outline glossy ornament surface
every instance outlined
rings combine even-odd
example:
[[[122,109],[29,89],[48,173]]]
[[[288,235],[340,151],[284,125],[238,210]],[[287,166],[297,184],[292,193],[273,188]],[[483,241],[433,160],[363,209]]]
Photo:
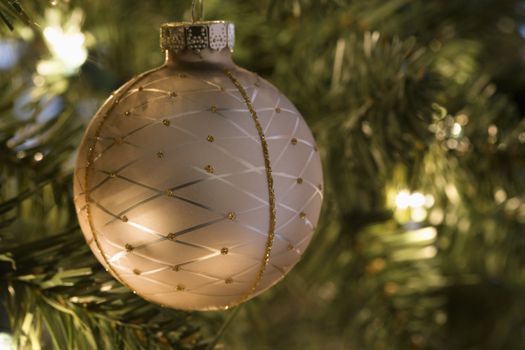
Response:
[[[120,281],[145,299],[169,307],[192,310],[216,310],[234,306],[259,294],[279,281],[299,260],[310,242],[318,221],[323,197],[323,182],[320,158],[311,132],[294,105],[272,85],[255,74],[236,66],[231,59],[234,38],[233,25],[227,22],[167,23],[161,29],[161,40],[167,59],[163,66],[140,75],[124,85],[108,99],[93,118],[80,145],[74,179],[75,203],[82,230],[90,247],[100,262]]]

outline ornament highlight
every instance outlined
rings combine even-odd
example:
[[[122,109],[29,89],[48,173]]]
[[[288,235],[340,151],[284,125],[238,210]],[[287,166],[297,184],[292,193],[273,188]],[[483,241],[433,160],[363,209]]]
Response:
[[[75,171],[75,203],[81,228],[90,247],[98,259],[113,276],[145,299],[169,307],[192,310],[228,309],[257,295],[279,282],[299,260],[310,242],[318,221],[323,197],[323,182],[320,158],[313,136],[301,115],[289,100],[267,81],[235,65],[230,57],[234,42],[234,24],[222,21],[164,24],[161,29],[161,46],[166,54],[166,63],[129,81],[108,99],[93,118],[81,143]]]

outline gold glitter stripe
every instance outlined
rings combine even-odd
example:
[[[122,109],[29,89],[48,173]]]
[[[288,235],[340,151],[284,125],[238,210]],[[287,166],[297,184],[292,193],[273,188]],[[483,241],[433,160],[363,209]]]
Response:
[[[264,255],[258,272],[257,273],[255,281],[251,287],[242,297],[238,303],[244,302],[253,294],[254,294],[261,281],[269,261],[275,235],[276,219],[276,202],[274,188],[274,183],[268,146],[262,125],[261,125],[256,111],[246,91],[242,85],[229,70],[225,70],[224,73],[236,87],[243,98],[254,122],[260,139],[263,154],[266,173],[269,198],[269,227],[267,240]]]
[[[98,125],[92,138],[93,140],[88,149],[87,162],[84,177],[84,181],[86,201],[86,212],[89,226],[93,236],[93,238],[102,258],[106,264],[108,271],[111,271],[114,276],[124,285],[136,294],[139,294],[132,287],[125,282],[125,281],[109,262],[102,249],[99,241],[97,235],[93,221],[90,203],[93,202],[90,196],[89,174],[94,163],[95,157],[96,155],[95,148],[99,139],[102,128],[105,124],[110,116],[110,114],[118,103],[117,101],[126,93],[128,88],[145,77],[165,67],[161,65],[161,67],[151,70],[140,75],[131,80],[117,91],[113,96],[114,100],[112,105],[104,114]],[[142,298],[151,302],[153,301],[141,295]]]

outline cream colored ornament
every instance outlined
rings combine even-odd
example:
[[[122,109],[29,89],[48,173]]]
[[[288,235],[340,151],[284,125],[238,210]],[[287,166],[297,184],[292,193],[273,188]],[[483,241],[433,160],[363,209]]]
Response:
[[[255,74],[236,66],[231,59],[234,34],[233,23],[219,22],[172,23],[161,26],[161,42],[167,58],[163,66],[140,75],[124,85],[107,100],[92,120],[80,145],[74,180],[75,200],[80,225],[90,247],[98,259],[113,276],[147,300],[177,309],[208,310],[225,309],[252,298],[277,283],[300,259],[311,239],[318,221],[323,195],[323,181],[320,157],[310,130],[293,104],[272,85]]]

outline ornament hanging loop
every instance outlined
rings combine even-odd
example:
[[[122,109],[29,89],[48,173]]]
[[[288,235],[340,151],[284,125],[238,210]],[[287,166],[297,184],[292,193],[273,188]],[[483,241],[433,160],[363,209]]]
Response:
[[[204,0],[193,0],[192,3],[192,21],[193,23],[198,22],[203,20],[204,16]]]

